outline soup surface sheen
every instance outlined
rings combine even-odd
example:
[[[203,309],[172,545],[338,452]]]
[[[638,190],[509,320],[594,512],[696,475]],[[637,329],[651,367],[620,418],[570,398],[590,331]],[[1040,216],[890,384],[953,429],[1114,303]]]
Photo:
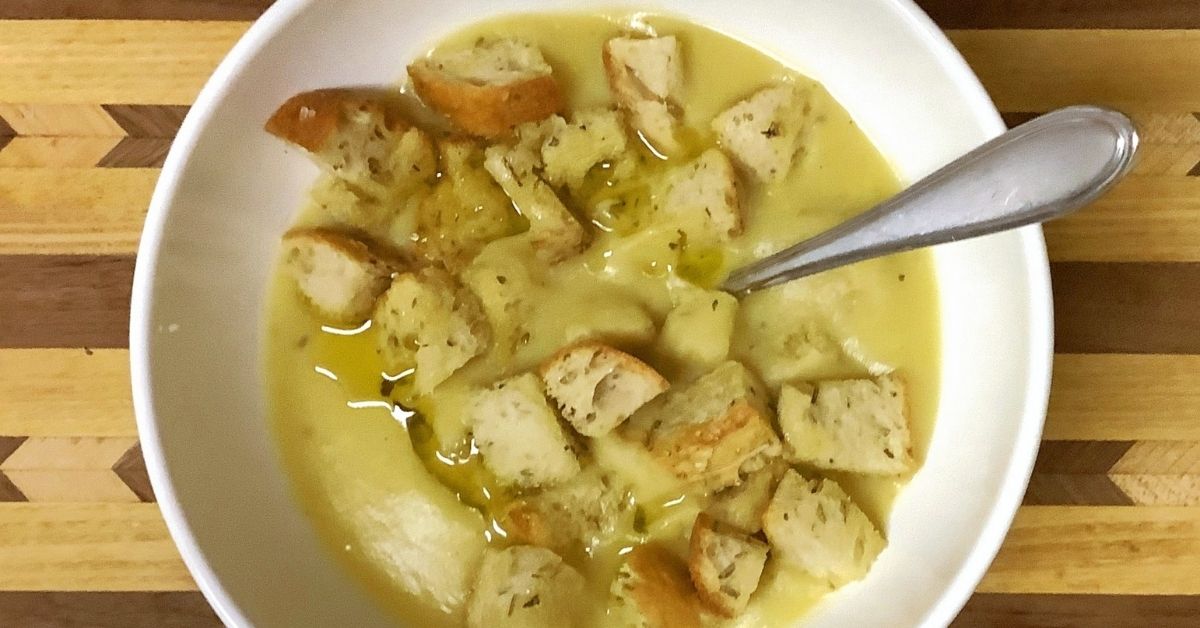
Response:
[[[617,320],[631,308],[642,308],[660,325],[672,305],[668,274],[651,253],[658,235],[652,228],[625,238],[599,229],[588,251],[555,267],[527,327],[530,335],[513,356],[482,355],[440,387],[437,399],[407,410],[394,404],[377,355],[373,329],[343,330],[321,325],[283,274],[276,271],[268,301],[266,355],[271,421],[300,503],[338,559],[396,616],[416,625],[461,625],[463,599],[473,577],[467,565],[502,534],[487,515],[504,494],[487,480],[460,419],[465,392],[501,373],[531,368],[567,342],[571,334]],[[915,458],[923,460],[937,403],[939,338],[935,276],[930,253],[920,251],[862,263],[799,281],[742,300],[730,356],[756,368],[775,389],[781,380],[863,376],[895,368],[909,384]],[[636,25],[679,37],[685,61],[686,119],[696,145],[713,145],[708,121],[732,104],[780,78],[809,82],[764,53],[706,28],[660,15],[518,15],[488,21],[447,37],[438,47],[462,47],[481,37],[520,37],[539,46],[555,70],[571,110],[610,103],[600,56],[602,43]],[[746,230],[722,251],[705,252],[680,261],[676,273],[710,285],[731,269],[827,229],[897,192],[899,184],[889,167],[843,109],[818,84],[812,99],[816,118],[802,157],[788,178],[773,186],[743,185]],[[648,536],[678,545],[685,540],[697,508],[639,460],[613,466],[624,470],[646,512]],[[829,590],[789,570],[769,569],[747,612],[730,623],[742,626],[789,625]],[[890,504],[904,481],[833,475],[885,533]],[[603,604],[622,544],[613,543],[579,565],[595,598],[593,625],[607,625]],[[652,352],[641,356],[674,381],[686,375],[658,362]],[[316,200],[299,215],[298,224],[320,224]],[[485,255],[520,255],[501,244]],[[593,444],[599,459],[607,455],[604,438]],[[832,344],[812,343],[814,337],[836,339]],[[810,352],[797,358],[797,343]]]

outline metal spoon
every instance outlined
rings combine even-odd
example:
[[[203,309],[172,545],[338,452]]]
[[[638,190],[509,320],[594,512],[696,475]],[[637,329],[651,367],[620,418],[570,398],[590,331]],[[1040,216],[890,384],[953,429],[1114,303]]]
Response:
[[[936,171],[889,200],[825,232],[733,272],[723,286],[726,291],[740,295],[852,263],[890,254],[994,233],[1062,217],[1097,199],[1129,171],[1139,142],[1136,128],[1124,114],[1100,107],[1078,106],[1056,110],[1012,129]]]

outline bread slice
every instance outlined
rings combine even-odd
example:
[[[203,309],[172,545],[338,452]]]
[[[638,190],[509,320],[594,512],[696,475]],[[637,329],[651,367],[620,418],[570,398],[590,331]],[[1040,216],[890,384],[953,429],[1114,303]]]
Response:
[[[736,298],[726,292],[696,289],[681,292],[675,306],[666,316],[658,342],[659,349],[678,363],[711,367],[727,359],[729,352],[739,303]]]
[[[763,468],[743,475],[740,483],[712,494],[705,511],[717,521],[740,530],[747,534],[753,534],[762,530],[762,516],[766,511],[776,487],[788,467],[782,459],[774,459]]]
[[[739,473],[761,468],[767,460],[781,454],[781,444],[773,429],[764,386],[740,363],[729,360],[687,385],[674,387],[660,398],[644,407],[632,416],[623,432],[626,437],[642,442],[650,453],[682,480],[699,483],[709,490],[718,490],[739,483]]]
[[[553,263],[580,252],[586,243],[587,233],[583,226],[565,206],[554,191],[537,173],[522,153],[508,147],[496,145],[486,149],[485,167],[495,180],[506,193],[522,216],[529,221],[528,236],[538,256],[548,263]]]
[[[545,547],[565,556],[579,555],[620,534],[632,532],[635,510],[629,498],[629,489],[608,474],[593,467],[583,470],[580,474],[561,484],[522,496],[506,506],[496,519],[500,527],[507,532],[507,542]]]
[[[264,126],[267,131],[306,150],[319,164],[349,183],[360,193],[382,199],[406,195],[418,187],[431,182],[437,174],[436,151],[432,140],[427,133],[413,125],[398,106],[396,96],[379,90],[334,88],[310,91],[295,95],[278,108]]]
[[[628,112],[632,126],[659,152],[670,155],[682,151],[678,135],[678,123],[675,113],[682,101],[683,77],[679,44],[674,36],[648,38],[620,37],[607,41],[603,48],[603,62],[611,93],[618,104]]]
[[[565,482],[579,473],[580,467],[570,439],[545,397],[541,380],[534,373],[525,373],[499,382],[491,387],[477,392],[469,410],[469,421],[484,464],[502,484],[524,488],[547,486]]]
[[[579,600],[584,593],[585,581],[579,573],[551,551],[542,548],[517,545],[503,549],[488,549],[484,555],[467,608],[467,625],[471,628],[532,628],[569,627],[579,625]]]
[[[779,400],[779,425],[794,460],[822,469],[881,475],[898,475],[911,471],[914,465],[912,454],[906,388],[902,379],[895,375],[887,375],[872,379],[854,379],[816,382],[811,389],[802,386],[784,385]]]
[[[474,357],[486,351],[490,340],[490,330],[477,298],[446,272],[435,268],[426,268],[419,271],[397,275],[376,307],[374,320],[378,328],[378,349],[389,372],[398,373],[414,367],[414,390],[419,395],[426,395]]]
[[[470,49],[448,52],[438,52],[407,67],[414,89],[423,102],[446,117],[459,128],[470,134],[486,138],[493,138],[506,133],[519,124],[542,119],[561,110],[565,104],[551,68],[537,47],[527,42],[511,38],[480,40]]]
[[[640,628],[700,628],[702,623],[699,603],[685,564],[663,547],[655,544],[645,544],[634,547],[627,555],[612,584],[612,614],[622,625]]]
[[[710,148],[693,161],[669,172],[665,179],[666,191],[655,205],[656,220],[674,225],[688,234],[689,242],[704,244],[725,241],[740,233],[743,227],[736,175],[730,161],[720,149]]]
[[[757,589],[768,556],[769,548],[765,543],[738,531],[722,525],[702,512],[696,519],[691,533],[688,565],[691,578],[701,601],[712,612],[731,619],[744,611],[752,595]]]
[[[556,403],[563,417],[581,434],[592,437],[604,436],[627,419],[632,413],[668,388],[670,384],[654,369],[635,357],[607,345],[596,342],[586,342],[562,350],[543,363],[539,371],[545,383],[548,396]]]
[[[488,242],[521,232],[528,228],[527,222],[516,212],[507,196],[483,167],[484,149],[473,140],[462,138],[452,138],[439,142],[442,176],[434,192],[421,203],[418,215],[417,232],[417,248],[431,261],[439,262],[453,272],[461,271]]]
[[[836,586],[862,578],[886,544],[879,531],[836,482],[829,479],[806,479],[794,470],[788,470],[779,484],[763,519],[763,529],[771,545],[773,554],[817,577],[827,579]]]
[[[761,182],[772,182],[780,180],[790,172],[804,142],[811,112],[808,90],[794,83],[786,82],[759,91],[720,114],[711,123],[722,146],[730,152],[736,162]]]
[[[546,181],[555,186],[564,186],[574,190],[580,187],[589,171],[598,164],[616,159],[625,153],[627,146],[624,117],[620,112],[605,108],[594,108],[579,111],[573,115],[570,122],[561,124],[552,135],[546,138],[541,147],[541,157],[544,164],[544,174]]]
[[[298,228],[288,231],[282,238],[283,251],[282,262],[284,270],[295,282],[298,290],[321,317],[338,323],[358,324],[369,317],[379,296],[389,288],[392,273],[401,269],[398,261],[376,253],[366,242],[332,229],[319,228]]]

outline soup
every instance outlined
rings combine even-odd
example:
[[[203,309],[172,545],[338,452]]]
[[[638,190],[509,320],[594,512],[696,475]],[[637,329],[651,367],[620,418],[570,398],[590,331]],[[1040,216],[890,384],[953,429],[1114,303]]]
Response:
[[[713,510],[714,496],[758,469],[740,468],[732,480],[694,479],[665,464],[630,434],[640,415],[671,404],[673,391],[685,391],[721,363],[742,364],[766,394],[757,410],[779,432],[785,393],[825,414],[841,382],[871,382],[875,392],[894,374],[903,386],[910,461],[903,472],[867,473],[824,467],[787,453],[797,449],[784,430],[777,439],[778,468],[797,467],[804,478],[828,478],[885,538],[889,505],[924,455],[938,398],[938,303],[931,255],[923,250],[860,263],[744,297],[712,299],[712,312],[735,306],[725,344],[708,341],[707,327],[688,327],[681,312],[713,294],[729,271],[834,226],[897,192],[900,185],[887,163],[825,89],[758,50],[699,25],[660,15],[517,15],[483,22],[447,37],[431,53],[431,59],[500,39],[525,41],[543,54],[559,86],[566,114],[612,108],[614,97],[600,52],[609,40],[632,32],[676,38],[684,90],[670,110],[676,118],[678,146],[661,151],[650,134],[632,125],[625,150],[632,167],[606,159],[557,193],[583,225],[588,239],[570,254],[548,263],[527,237],[532,223],[515,200],[515,219],[497,225],[494,236],[448,273],[452,280],[479,271],[521,293],[517,321],[489,321],[488,343],[444,379],[421,391],[413,371],[388,362],[379,310],[364,321],[336,321],[315,311],[282,260],[269,289],[266,350],[271,419],[285,467],[294,481],[297,499],[332,552],[398,619],[421,625],[464,625],[484,554],[517,544],[510,529],[512,507],[553,489],[510,482],[496,476],[501,452],[489,454],[479,441],[479,391],[538,369],[566,349],[591,341],[634,358],[660,375],[667,390],[607,433],[591,436],[576,433],[558,417],[579,473],[603,473],[605,486],[621,486],[615,508],[628,513],[617,528],[559,553],[565,565],[583,580],[575,610],[581,625],[621,625],[627,617],[614,610],[614,590],[634,548],[649,544],[685,564],[699,513]],[[759,91],[778,84],[803,95],[805,126],[802,147],[784,177],[759,181],[749,160],[736,163],[740,227],[711,241],[656,217],[666,194],[657,185],[724,143],[710,122]],[[737,591],[744,607],[731,616],[691,597],[703,583],[677,583],[702,622],[749,626],[790,624],[844,580],[779,559],[788,551],[759,530],[736,530],[718,522],[716,531],[771,550],[753,594]],[[300,229],[341,224],[347,191],[336,169],[319,180],[296,222]],[[421,228],[411,203],[392,200],[386,226],[371,235],[404,256]],[[407,85],[394,95],[439,143],[463,135],[444,120],[416,108]],[[478,141],[481,146],[511,143],[509,136]],[[633,125],[637,108],[617,109]],[[449,176],[442,165],[431,189]],[[634,174],[613,176],[623,166]]]

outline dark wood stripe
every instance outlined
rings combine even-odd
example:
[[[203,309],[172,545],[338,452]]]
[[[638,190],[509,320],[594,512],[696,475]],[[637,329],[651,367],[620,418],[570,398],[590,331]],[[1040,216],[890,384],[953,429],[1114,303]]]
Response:
[[[24,502],[28,501],[26,496],[20,490],[1,470],[0,472],[0,503],[11,502]]]
[[[1056,302],[1056,350],[1062,353],[1123,353],[1200,354],[1200,311],[1193,306],[1200,291],[1200,263],[1107,263],[1065,262],[1051,264]],[[128,307],[133,266],[133,256],[12,256],[0,256],[0,340],[0,347],[127,347]]]
[[[1042,114],[1035,112],[1002,112],[1001,115],[1006,125],[1010,128],[1012,128],[1029,121]]]
[[[156,502],[155,497],[144,461],[140,443],[130,448],[112,468],[116,474],[142,502]]]
[[[1067,353],[1200,354],[1200,308],[1195,307],[1200,294],[1200,263],[1101,263],[1064,262],[1051,264],[1055,303],[1056,351]]]
[[[918,4],[943,28],[1029,28],[1036,29],[1055,28],[1078,29],[1121,28],[1132,29],[1184,29],[1200,27],[1200,0],[917,0]]]
[[[128,346],[128,318],[134,258],[129,256],[8,255],[0,258],[0,348],[43,348],[66,347],[121,348]]]
[[[2,463],[28,439],[24,436],[0,436],[0,463]]]
[[[146,138],[131,137],[123,139],[106,154],[96,165],[102,168],[154,168],[161,167],[169,150],[172,140],[168,138],[158,138],[154,137]]]
[[[1105,475],[1069,474],[1052,474],[1036,473],[1032,476],[1023,501],[1024,505],[1074,505],[1097,506],[1132,506],[1135,502]]]
[[[2,151],[14,138],[11,136],[0,135],[0,151]]]
[[[145,19],[168,20],[255,20],[274,0],[4,0],[0,5],[0,19]]]
[[[199,592],[193,592],[0,592],[0,625],[27,628],[218,628],[222,625]]]
[[[1034,472],[1039,473],[1084,474],[1106,474],[1133,445],[1134,441],[1043,441],[1039,450]]]
[[[11,137],[16,135],[15,131],[7,122],[7,121],[0,117],[0,138],[7,137]]]
[[[1200,596],[1142,595],[1069,595],[988,593],[973,595],[952,626],[959,628],[1194,628],[1200,624]]]
[[[132,138],[173,138],[177,132],[189,109],[189,106],[163,105],[110,105],[101,106]]]

